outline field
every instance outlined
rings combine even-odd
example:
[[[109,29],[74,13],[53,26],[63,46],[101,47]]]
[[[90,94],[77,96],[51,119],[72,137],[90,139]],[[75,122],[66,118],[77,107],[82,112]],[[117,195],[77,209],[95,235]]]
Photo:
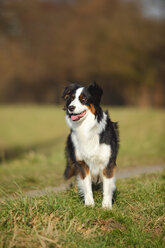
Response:
[[[112,211],[103,210],[101,207],[101,192],[94,192],[95,204],[94,209],[86,207],[82,204],[82,200],[73,189],[59,193],[50,193],[44,196],[38,197],[28,198],[23,195],[23,192],[35,189],[39,189],[50,186],[56,186],[63,182],[63,172],[65,165],[64,149],[66,137],[69,131],[64,120],[64,114],[62,107],[46,106],[0,106],[0,198],[1,202],[0,217],[0,247],[92,247],[164,247],[164,236],[163,223],[165,222],[164,207],[164,185],[165,173],[158,173],[150,175],[145,175],[139,178],[117,180],[117,188],[116,197]],[[111,114],[112,121],[119,121],[120,127],[120,150],[117,163],[120,170],[127,168],[132,168],[153,165],[165,164],[165,111],[160,109],[117,108],[108,108]],[[8,196],[14,193],[18,198],[12,200]]]
[[[59,185],[63,180],[63,172],[65,164],[64,148],[67,135],[69,131],[65,122],[64,116],[64,112],[61,107],[45,106],[0,106],[0,190],[0,196],[15,192],[19,192],[51,186]],[[135,167],[147,165],[156,165],[165,163],[165,111],[156,109],[121,108],[109,108],[112,121],[119,121],[120,129],[120,149],[117,163],[119,169],[129,167]]]
[[[24,247],[28,248],[43,247],[72,247],[70,248],[83,247],[97,248],[104,247],[147,247],[164,248],[164,224],[165,220],[164,209],[164,183],[165,175],[158,174],[156,175],[144,176],[140,179],[130,179],[118,181],[117,185],[118,189],[112,211],[104,210],[101,207],[101,193],[96,191],[94,196],[96,204],[95,208],[84,207],[81,200],[77,194],[72,190],[57,194],[50,194],[46,196],[37,198],[21,198],[17,201],[12,200],[6,201],[1,204],[0,217],[0,247]]]

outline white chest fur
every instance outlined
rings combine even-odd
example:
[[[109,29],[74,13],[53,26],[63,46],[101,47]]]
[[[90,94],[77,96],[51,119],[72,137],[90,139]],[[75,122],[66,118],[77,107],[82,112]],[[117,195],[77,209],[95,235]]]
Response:
[[[99,143],[99,129],[98,124],[96,120],[92,114],[89,114],[88,118],[87,118],[83,121],[81,125],[77,126],[72,133],[72,139],[75,149],[75,153],[77,160],[81,160],[85,161],[88,166],[89,166],[92,177],[97,177],[95,176],[101,175],[101,171],[107,166],[111,153],[111,150],[109,145]]]

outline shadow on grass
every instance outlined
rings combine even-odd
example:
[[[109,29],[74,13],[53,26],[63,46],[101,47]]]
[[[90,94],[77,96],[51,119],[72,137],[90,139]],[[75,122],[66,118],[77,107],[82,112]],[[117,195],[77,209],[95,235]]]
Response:
[[[7,161],[9,161],[14,159],[19,158],[25,154],[30,152],[33,151],[41,151],[48,150],[52,147],[56,145],[60,142],[64,140],[64,138],[63,136],[59,136],[59,137],[54,138],[50,140],[39,143],[33,144],[35,145],[25,146],[18,146],[10,148],[4,149],[0,149],[0,163]]]

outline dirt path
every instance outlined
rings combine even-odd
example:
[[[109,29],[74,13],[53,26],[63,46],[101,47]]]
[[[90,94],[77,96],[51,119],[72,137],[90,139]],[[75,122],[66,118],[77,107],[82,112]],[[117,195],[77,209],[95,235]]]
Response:
[[[122,169],[118,171],[117,172],[117,178],[127,178],[134,177],[138,176],[142,174],[148,174],[157,172],[161,172],[161,171],[165,170],[165,164],[163,165],[159,165],[145,166],[130,168]]]
[[[139,176],[143,174],[148,174],[156,172],[160,172],[164,170],[165,170],[165,164],[163,165],[159,165],[143,167],[138,167],[123,169],[118,170],[116,174],[117,179],[121,179],[135,177]],[[32,190],[24,193],[23,196],[33,197],[38,196],[42,196],[47,194],[51,192],[58,192],[63,191],[70,188],[71,181],[67,183],[64,183],[58,186],[54,187],[49,187],[39,190]],[[7,198],[1,198],[0,201],[1,202],[5,200],[6,199],[14,199],[17,197],[10,196]]]

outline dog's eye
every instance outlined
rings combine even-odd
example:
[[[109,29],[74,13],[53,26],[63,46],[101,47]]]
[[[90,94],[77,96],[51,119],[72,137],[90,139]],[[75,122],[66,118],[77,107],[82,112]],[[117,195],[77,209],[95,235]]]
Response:
[[[86,100],[85,96],[84,98],[81,99],[82,102],[85,102]]]
[[[87,99],[84,95],[80,95],[80,100],[83,104]]]
[[[69,94],[66,94],[64,97],[65,101],[66,100],[69,98]]]

